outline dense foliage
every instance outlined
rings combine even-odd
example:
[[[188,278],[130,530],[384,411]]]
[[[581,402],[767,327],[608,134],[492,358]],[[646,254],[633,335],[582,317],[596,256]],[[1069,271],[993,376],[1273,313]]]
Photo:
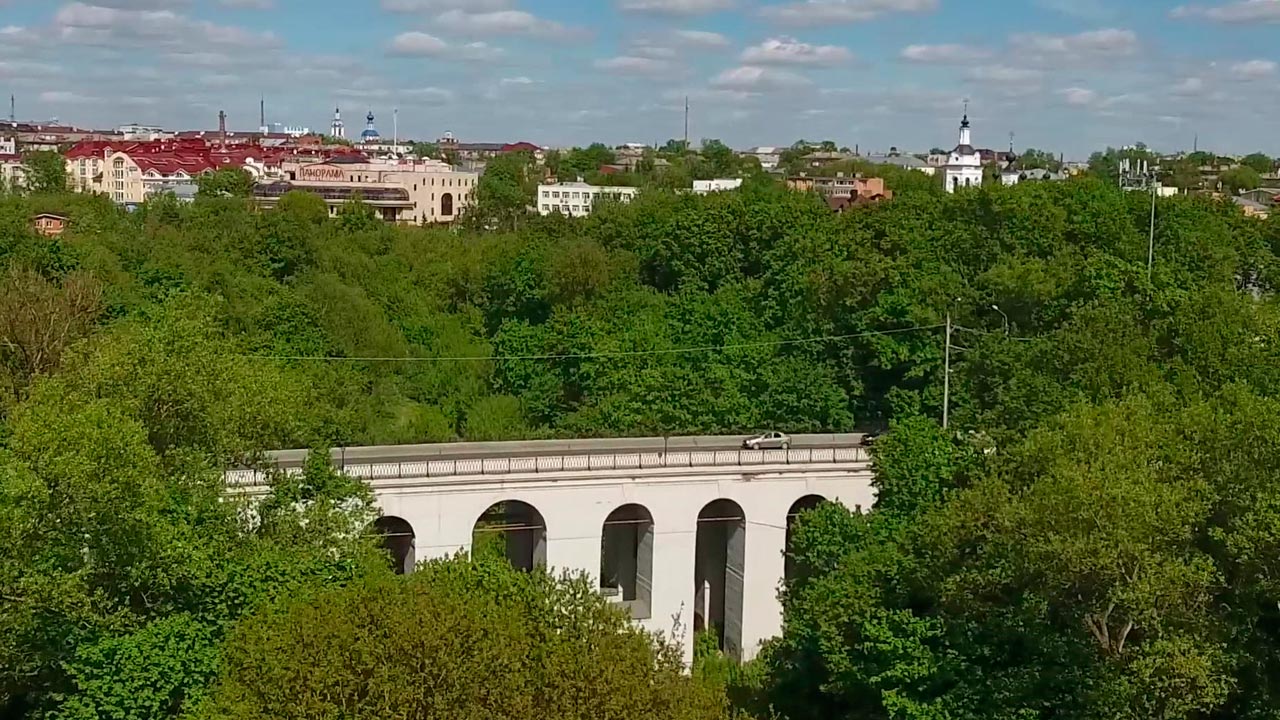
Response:
[[[462,558],[426,563],[407,579],[381,579],[289,602],[241,625],[226,647],[223,673],[197,718],[236,720],[281,720],[350,717],[445,719],[528,718],[532,720],[714,720],[725,713],[724,698],[713,688],[685,677],[678,651],[635,628],[583,578],[554,578],[544,572],[522,573],[500,558],[495,562]]]
[[[268,213],[219,188],[184,206],[168,195],[128,214],[100,198],[55,194],[0,198],[0,713],[28,718],[287,717],[304,706],[277,677],[304,677],[309,698],[340,698],[346,674],[303,670],[358,629],[429,614],[450,620],[397,638],[467,668],[510,666],[504,643],[545,655],[560,677],[526,665],[491,679],[500,708],[541,708],[547,692],[609,700],[619,713],[688,717],[715,717],[721,710],[703,691],[723,687],[743,712],[792,718],[1271,718],[1276,687],[1277,455],[1280,385],[1275,290],[1280,220],[1250,220],[1229,204],[1191,196],[1159,200],[1153,266],[1147,264],[1150,198],[1089,179],[942,195],[930,184],[878,205],[836,216],[820,201],[754,177],[740,192],[702,196],[647,190],[632,205],[605,205],[588,219],[542,218],[482,206],[470,228],[388,228],[357,202],[331,218],[316,197],[290,194]],[[458,560],[397,580],[365,534],[371,511],[367,489],[313,460],[304,476],[279,479],[254,513],[222,491],[221,468],[282,446],[669,433],[847,430],[888,428],[876,447],[880,505],[864,517],[831,505],[808,514],[795,533],[796,582],[784,589],[786,632],[746,669],[701,659],[691,686],[676,678],[664,648],[623,627],[581,585]],[[494,203],[529,184],[528,167],[515,162],[490,178]],[[940,429],[946,319],[954,324],[949,429]],[[49,210],[70,218],[65,235],[44,239],[30,229],[30,216]],[[552,627],[601,632],[585,649],[574,636],[529,646]],[[592,656],[646,678],[592,677]],[[365,644],[380,669],[422,672]],[[471,697],[454,674],[441,681],[439,698]],[[476,642],[451,649],[447,627]]]

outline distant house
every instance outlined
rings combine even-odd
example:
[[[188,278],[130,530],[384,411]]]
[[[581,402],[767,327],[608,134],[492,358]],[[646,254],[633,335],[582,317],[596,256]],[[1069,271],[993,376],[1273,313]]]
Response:
[[[826,151],[816,151],[806,155],[801,158],[805,163],[814,168],[819,168],[825,165],[850,159],[852,156],[846,153]]]
[[[850,196],[835,196],[827,197],[826,200],[828,207],[837,214],[842,214],[847,211],[854,208],[877,204],[892,197],[892,192],[888,191],[884,194]]]
[[[1265,206],[1272,207],[1280,203],[1280,189],[1274,188],[1260,188],[1253,190],[1247,191],[1240,193],[1239,197]]]
[[[900,153],[895,146],[888,154],[873,154],[862,158],[867,162],[879,165],[895,166],[902,169],[918,171],[930,176],[934,175],[936,171],[936,166],[914,156]]]
[[[33,227],[35,231],[43,235],[51,237],[60,236],[64,232],[67,222],[67,217],[49,213],[42,213],[33,218]]]
[[[892,193],[886,190],[883,178],[867,178],[856,175],[847,175],[840,173],[833,177],[825,177],[793,176],[786,179],[787,188],[801,192],[816,192],[825,197],[844,197],[848,198],[881,196],[890,197]]]
[[[723,192],[735,190],[741,187],[743,183],[742,178],[735,178],[729,179],[700,180],[694,180],[692,189],[694,193],[703,195],[715,192]]]
[[[1274,206],[1255,201],[1242,196],[1234,196],[1230,199],[1241,208],[1246,216],[1266,220],[1269,216]]]

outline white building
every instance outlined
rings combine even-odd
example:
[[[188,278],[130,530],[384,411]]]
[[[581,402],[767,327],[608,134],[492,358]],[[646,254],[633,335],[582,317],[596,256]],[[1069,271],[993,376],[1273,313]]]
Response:
[[[709,194],[715,192],[722,192],[736,190],[742,186],[743,182],[742,178],[735,178],[731,179],[695,180],[693,183],[693,192],[697,194]]]
[[[117,128],[117,133],[121,134],[124,140],[131,141],[154,141],[174,138],[175,133],[166,131],[161,127],[135,124],[123,125]]]
[[[970,124],[966,109],[959,131],[959,143],[952,151],[944,168],[945,191],[952,193],[963,187],[980,187],[983,180],[983,171],[980,156],[971,143]]]
[[[773,146],[761,146],[759,147],[753,147],[739,154],[744,157],[753,157],[759,160],[763,170],[770,171],[777,169],[781,161],[781,154],[785,148]]]
[[[539,185],[537,200],[540,214],[547,215],[557,212],[567,216],[579,217],[589,215],[598,201],[609,200],[630,203],[639,192],[638,188],[619,186],[594,186],[580,182],[565,182],[553,185]]]

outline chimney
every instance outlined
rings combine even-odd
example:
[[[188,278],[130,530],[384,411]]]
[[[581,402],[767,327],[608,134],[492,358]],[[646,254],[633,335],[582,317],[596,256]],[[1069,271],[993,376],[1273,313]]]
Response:
[[[227,135],[226,134],[226,115],[225,111],[219,110],[219,132],[220,142],[223,148],[225,148]]]

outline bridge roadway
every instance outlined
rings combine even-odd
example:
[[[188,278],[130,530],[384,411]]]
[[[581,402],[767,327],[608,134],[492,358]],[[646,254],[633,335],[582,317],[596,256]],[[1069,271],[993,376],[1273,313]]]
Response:
[[[615,455],[622,454],[690,451],[729,451],[741,449],[746,436],[690,436],[631,438],[449,443],[339,448],[332,450],[332,459],[336,466],[444,460],[583,455]],[[804,434],[791,436],[792,449],[846,447],[860,447],[865,436],[861,434]],[[286,450],[269,453],[268,458],[277,468],[300,467],[307,455],[308,450]]]
[[[747,659],[754,656],[761,642],[779,633],[782,616],[776,590],[789,569],[783,554],[795,515],[825,499],[854,509],[874,503],[870,457],[859,435],[795,435],[790,450],[742,451],[743,436],[534,441],[514,443],[470,443],[334,449],[334,464],[370,484],[384,516],[377,524],[399,568],[409,572],[416,562],[471,549],[473,539],[497,536],[514,564],[584,571],[598,582],[604,595],[623,606],[644,628],[677,636],[690,660],[694,628],[714,627],[727,654]],[[229,470],[227,484],[251,495],[265,492],[265,476],[257,470]],[[268,464],[296,473],[307,452],[293,449],[269,454]]]

